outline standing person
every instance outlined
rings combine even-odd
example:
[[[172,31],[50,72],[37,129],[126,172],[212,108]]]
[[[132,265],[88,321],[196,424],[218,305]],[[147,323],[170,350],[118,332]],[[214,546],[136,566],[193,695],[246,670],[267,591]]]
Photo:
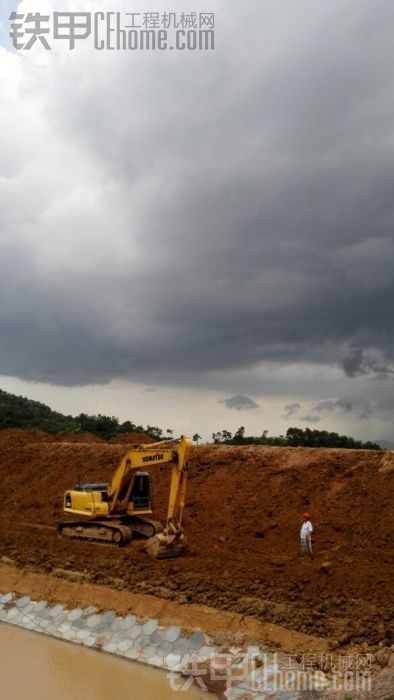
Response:
[[[305,512],[303,515],[303,522],[300,533],[301,543],[301,549],[304,556],[309,554],[310,558],[313,559],[312,544],[312,539],[313,527],[311,522],[309,513]]]

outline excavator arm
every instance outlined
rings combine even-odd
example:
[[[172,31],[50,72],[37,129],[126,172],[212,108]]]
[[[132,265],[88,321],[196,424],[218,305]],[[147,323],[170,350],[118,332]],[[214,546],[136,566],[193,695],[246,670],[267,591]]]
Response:
[[[168,558],[178,556],[182,549],[182,543],[184,536],[184,532],[182,526],[182,517],[186,499],[186,493],[188,473],[188,465],[192,447],[192,443],[189,437],[182,436],[176,448],[176,459],[171,460],[173,461],[167,515],[167,524],[163,531],[153,536],[145,543],[144,548],[150,555],[156,558]]]

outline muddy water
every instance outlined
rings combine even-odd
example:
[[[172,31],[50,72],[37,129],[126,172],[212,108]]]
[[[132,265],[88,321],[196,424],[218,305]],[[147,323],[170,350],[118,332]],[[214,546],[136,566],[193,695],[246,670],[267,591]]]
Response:
[[[157,700],[213,700],[216,696],[206,693],[194,686],[186,692],[177,692],[171,688],[165,672],[147,667],[141,664],[119,659],[84,648],[4,624],[0,624],[0,698],[10,700]]]

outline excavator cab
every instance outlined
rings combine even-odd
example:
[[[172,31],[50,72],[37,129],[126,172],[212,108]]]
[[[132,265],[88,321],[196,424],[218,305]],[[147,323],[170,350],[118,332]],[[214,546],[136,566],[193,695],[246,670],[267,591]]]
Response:
[[[151,510],[152,506],[151,497],[151,479],[149,473],[137,471],[134,478],[134,483],[130,495],[129,501],[133,503],[133,512]]]

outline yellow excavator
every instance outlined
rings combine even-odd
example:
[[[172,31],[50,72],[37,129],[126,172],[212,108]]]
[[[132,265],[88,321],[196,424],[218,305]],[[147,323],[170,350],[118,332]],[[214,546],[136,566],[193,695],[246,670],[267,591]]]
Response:
[[[182,524],[182,516],[185,503],[189,460],[192,446],[190,438],[182,435],[181,439],[135,446],[125,454],[116,470],[110,483],[77,484],[74,490],[67,490],[64,495],[64,512],[85,517],[81,520],[59,523],[58,530],[60,535],[67,538],[79,539],[122,546],[130,542],[135,533],[149,538],[143,548],[152,556],[159,559],[176,557],[182,552],[184,535]],[[150,474],[141,470],[145,467],[152,467],[163,464],[171,464],[171,478],[166,526],[163,530],[161,523],[146,517],[152,514],[152,491]]]

